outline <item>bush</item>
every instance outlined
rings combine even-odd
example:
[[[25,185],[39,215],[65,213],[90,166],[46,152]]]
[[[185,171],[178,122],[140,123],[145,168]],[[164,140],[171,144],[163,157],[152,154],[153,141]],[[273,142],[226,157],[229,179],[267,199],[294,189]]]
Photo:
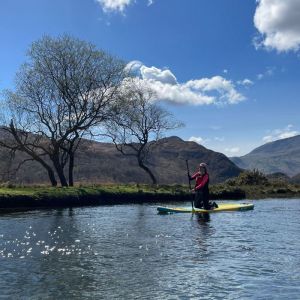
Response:
[[[253,171],[246,171],[241,173],[236,179],[236,184],[239,185],[268,185],[270,184],[265,174],[256,169],[251,170]]]

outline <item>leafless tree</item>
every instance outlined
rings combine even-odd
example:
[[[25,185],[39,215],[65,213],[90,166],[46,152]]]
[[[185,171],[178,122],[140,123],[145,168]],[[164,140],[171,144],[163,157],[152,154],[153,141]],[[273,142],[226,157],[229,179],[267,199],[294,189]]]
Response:
[[[141,168],[149,175],[153,184],[157,184],[157,179],[147,164],[152,149],[167,130],[175,129],[182,126],[182,123],[174,119],[171,113],[154,102],[156,96],[153,90],[137,80],[133,79],[127,79],[123,84],[123,92],[121,95],[122,101],[118,101],[118,111],[113,118],[106,122],[106,131],[108,136],[111,137],[117,149],[124,155],[136,157],[138,165]]]
[[[47,170],[52,186],[58,185],[55,176],[57,175],[62,186],[73,185],[73,170],[76,150],[77,150],[83,137],[88,134],[111,116],[114,107],[121,82],[127,76],[124,62],[101,50],[97,50],[94,45],[65,35],[57,38],[45,37],[33,43],[28,53],[28,60],[20,69],[16,76],[16,82],[15,91],[5,91],[3,102],[5,121],[2,128],[10,137],[9,141],[1,139],[1,145],[14,151],[23,151],[32,159],[38,162]],[[68,182],[64,170],[67,164],[69,165]]]

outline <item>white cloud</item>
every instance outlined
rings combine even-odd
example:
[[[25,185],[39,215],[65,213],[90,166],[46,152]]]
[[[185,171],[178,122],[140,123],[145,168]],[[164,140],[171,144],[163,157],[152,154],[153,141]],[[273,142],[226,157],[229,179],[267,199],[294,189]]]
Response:
[[[143,63],[137,60],[136,60],[129,62],[126,66],[126,70],[130,72],[137,73],[135,72],[140,72],[140,68],[142,67]]]
[[[269,134],[263,137],[263,142],[265,142],[266,143],[275,141],[281,139],[292,137],[297,135],[300,134],[299,131],[295,130],[293,130],[294,125],[289,124],[288,126],[283,129],[276,129],[272,131],[269,132]]]
[[[254,84],[254,82],[249,79],[246,78],[246,79],[238,81],[236,82],[240,85],[247,86],[250,86]]]
[[[150,68],[143,65],[142,67],[141,65],[140,71],[143,79],[149,80],[153,79],[154,81],[158,81],[162,83],[169,84],[173,85],[178,83],[177,82],[176,78],[174,75],[171,71],[167,69],[163,70],[157,68],[153,66],[151,67]]]
[[[125,8],[131,4],[131,3],[135,1],[131,0],[96,0],[101,6],[103,8],[104,12],[110,12],[115,11],[124,12]]]
[[[236,153],[240,152],[240,148],[238,147],[233,147],[231,148],[227,148],[223,149],[225,150],[225,152],[232,154],[238,154]]]
[[[266,77],[270,77],[270,76],[274,75],[274,73],[276,69],[275,67],[267,67],[265,71],[263,73],[257,74],[257,79],[260,80]]]
[[[147,6],[151,6],[154,2],[154,0],[148,0]]]
[[[257,0],[258,4],[254,18],[254,23],[260,34],[260,38],[255,40],[256,47],[264,47],[267,49],[274,49],[279,52],[290,51],[297,51],[300,47],[300,0]]]
[[[214,140],[218,142],[224,142],[225,140],[225,138],[223,137],[214,137]]]
[[[257,75],[257,79],[261,80],[262,78],[263,80],[264,75],[261,73]]]
[[[195,137],[193,136],[189,138],[188,141],[196,142],[197,143],[201,145],[205,143],[205,140],[204,139],[200,137]]]
[[[138,80],[155,91],[157,96],[157,100],[162,100],[180,104],[204,105],[215,104],[234,104],[239,102],[245,100],[244,96],[236,90],[234,84],[230,81],[221,76],[216,76],[209,78],[204,78],[192,80],[182,83],[178,83],[175,75],[168,69],[163,70],[155,67],[149,67],[140,64],[140,62],[135,61],[129,63],[128,66],[135,66],[137,71],[139,68],[140,76],[136,79]]]

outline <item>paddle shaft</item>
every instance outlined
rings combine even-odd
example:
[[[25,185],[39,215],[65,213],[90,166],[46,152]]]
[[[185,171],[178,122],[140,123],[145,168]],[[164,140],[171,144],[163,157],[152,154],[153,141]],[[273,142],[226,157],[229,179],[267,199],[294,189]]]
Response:
[[[191,186],[190,174],[189,169],[188,160],[186,160],[187,173],[189,184],[189,189],[191,190],[192,189]],[[193,197],[191,202],[192,204],[192,208],[194,211],[194,208]]]

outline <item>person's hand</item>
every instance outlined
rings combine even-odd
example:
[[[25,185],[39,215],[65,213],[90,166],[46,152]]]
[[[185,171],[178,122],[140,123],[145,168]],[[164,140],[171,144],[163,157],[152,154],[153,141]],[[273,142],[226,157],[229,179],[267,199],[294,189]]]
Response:
[[[195,189],[191,189],[191,193],[194,194],[195,193]]]

